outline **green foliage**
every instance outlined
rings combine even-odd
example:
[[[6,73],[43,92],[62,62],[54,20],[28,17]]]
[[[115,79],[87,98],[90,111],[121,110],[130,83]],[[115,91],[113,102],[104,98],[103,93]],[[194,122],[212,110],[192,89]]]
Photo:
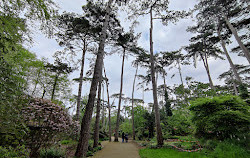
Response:
[[[29,155],[27,150],[24,145],[20,146],[15,147],[17,148],[10,147],[12,146],[8,147],[4,147],[0,146],[0,158],[27,158]]]
[[[87,157],[93,156],[94,155],[93,151],[87,151],[86,156]]]
[[[1,91],[0,96],[0,142],[1,145],[16,145],[22,142],[23,136],[26,134],[27,130],[24,124],[23,125],[23,120],[20,114],[21,109],[27,103],[28,99],[24,92],[25,92],[27,83],[25,79],[28,74],[28,69],[32,66],[31,63],[35,61],[35,55],[31,53],[19,45],[16,45],[16,49],[6,54],[0,54],[0,87]]]
[[[23,34],[27,32],[25,21],[25,20],[20,18],[14,17],[10,15],[7,15],[0,11],[0,27],[1,25],[0,32],[0,55],[5,54],[11,52],[16,49],[17,44],[23,41]]]
[[[248,149],[247,148],[240,145],[239,146],[239,141],[225,140],[225,141],[207,140],[204,139],[200,141],[203,147],[203,151],[202,152],[206,154],[208,156],[212,158],[248,158],[250,155],[250,153]]]
[[[145,148],[147,149],[140,149],[139,153],[141,157],[142,158],[164,158],[168,157],[175,158],[203,158],[203,157],[205,158],[206,156],[200,153],[193,153],[185,152],[181,152],[171,149],[163,149],[165,148],[159,149],[149,149]]]
[[[132,135],[132,125],[131,121],[127,120],[120,125],[120,130],[125,133],[129,135]]]
[[[77,141],[71,140],[63,140],[59,142],[64,145],[68,145],[77,144]]]
[[[40,158],[65,158],[65,151],[62,150],[57,148],[51,148],[47,149],[42,149],[40,152]]]
[[[249,107],[239,97],[235,96],[219,96],[221,97],[207,98],[201,98],[196,100],[192,102],[190,109],[193,114],[192,118],[192,122],[194,123],[196,129],[195,130],[196,136],[200,137],[221,139],[221,140],[234,137],[238,137],[246,135],[249,129],[248,129],[250,122]]]
[[[154,127],[154,115],[152,112],[151,114],[142,106],[138,105],[134,107],[134,119],[135,127],[136,137],[140,140],[144,139],[148,137],[151,138],[153,137]]]
[[[239,87],[240,97],[243,99],[249,99],[248,88],[247,90],[247,85],[241,84]]]
[[[216,158],[246,158],[250,157],[250,152],[247,150],[238,145],[236,145],[226,141],[227,142],[223,142],[219,143],[211,154],[211,157]]]
[[[161,115],[162,121],[164,125],[163,127],[162,125],[162,129],[165,136],[164,140],[172,136],[170,135],[186,135],[192,133],[193,130],[191,124],[190,115],[187,109],[180,109],[176,110],[173,110],[173,114],[170,118],[163,114],[161,109]]]

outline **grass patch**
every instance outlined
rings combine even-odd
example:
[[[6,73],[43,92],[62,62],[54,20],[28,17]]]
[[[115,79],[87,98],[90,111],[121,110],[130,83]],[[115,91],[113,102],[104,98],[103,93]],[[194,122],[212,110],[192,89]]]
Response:
[[[78,142],[74,140],[63,140],[59,142],[63,145],[71,145],[79,143]]]
[[[226,142],[222,142],[218,143],[218,144],[214,150],[210,153],[208,151],[208,155],[212,158],[249,158],[250,156],[250,151],[238,145],[234,144],[230,142],[224,141]]]
[[[64,158],[65,156],[65,151],[61,150],[63,149],[55,148],[51,148],[47,149],[42,149],[40,152],[40,158]]]
[[[141,157],[142,158],[204,158],[208,157],[204,155],[203,154],[198,152],[194,153],[185,152],[181,152],[171,149],[151,149],[145,148],[147,149],[140,149],[139,153]]]

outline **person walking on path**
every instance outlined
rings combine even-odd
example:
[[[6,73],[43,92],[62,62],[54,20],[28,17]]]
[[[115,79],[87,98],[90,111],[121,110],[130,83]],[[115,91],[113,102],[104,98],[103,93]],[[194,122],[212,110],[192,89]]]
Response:
[[[124,143],[125,135],[124,131],[123,133],[122,131],[122,143]]]
[[[125,137],[126,143],[128,143],[128,134],[126,132]]]

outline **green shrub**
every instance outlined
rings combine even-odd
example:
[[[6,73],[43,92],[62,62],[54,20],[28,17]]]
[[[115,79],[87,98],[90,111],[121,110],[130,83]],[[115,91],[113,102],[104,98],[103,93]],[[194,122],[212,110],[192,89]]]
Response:
[[[207,157],[201,153],[197,152],[196,153],[192,152],[194,153],[186,152],[180,152],[176,150],[163,148],[159,149],[149,149],[145,148],[147,149],[140,149],[139,153],[141,157],[142,158],[201,158],[205,157],[203,158]]]
[[[47,149],[42,149],[40,152],[40,157],[43,158],[64,158],[65,156],[65,152],[63,150],[55,148],[51,148]]]
[[[22,146],[17,146],[16,148],[10,147],[4,147],[0,146],[0,158],[24,158],[29,157],[29,153],[25,147],[24,145]]]
[[[92,151],[87,151],[87,152],[86,156],[89,157],[94,155]]]
[[[64,145],[68,145],[77,144],[77,141],[71,140],[63,140],[59,142]]]
[[[211,157],[216,158],[249,158],[250,156],[250,152],[246,149],[241,147],[241,146],[233,144],[234,143],[226,141],[224,142],[220,142],[216,147],[213,152],[210,152],[212,153],[208,155]]]
[[[200,98],[196,100],[191,103],[190,109],[193,115],[192,120],[195,126],[195,135],[198,137],[203,137],[207,139],[211,139],[216,138],[214,139],[224,140],[230,138],[237,138],[241,137],[245,135],[246,136],[248,132],[250,123],[250,119],[249,108],[243,100],[236,96],[219,96],[221,97],[207,98]]]

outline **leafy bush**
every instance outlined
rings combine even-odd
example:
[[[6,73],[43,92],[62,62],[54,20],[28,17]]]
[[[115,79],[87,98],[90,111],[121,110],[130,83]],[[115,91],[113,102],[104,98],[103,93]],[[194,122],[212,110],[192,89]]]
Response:
[[[32,99],[28,105],[28,106],[22,109],[22,113],[24,118],[25,123],[26,123],[30,130],[30,131],[26,139],[28,147],[29,147],[31,151],[30,156],[33,157],[37,157],[38,153],[38,151],[41,146],[48,145],[54,142],[53,140],[55,136],[62,132],[66,132],[69,128],[72,123],[72,122],[71,118],[67,112],[64,108],[53,103],[49,100],[41,99]]]
[[[71,140],[64,140],[60,141],[61,144],[66,145],[71,144],[69,145],[73,144],[77,144],[77,141]]]
[[[222,142],[218,143],[216,147],[213,152],[210,152],[212,153],[208,155],[211,157],[216,158],[246,158],[250,157],[250,152],[244,148],[240,147],[242,146],[236,145],[228,141],[224,141],[226,142]]]
[[[86,157],[89,157],[94,155],[92,151],[87,151]]]
[[[40,151],[40,158],[64,158],[65,156],[65,152],[59,149],[55,148],[50,148],[48,149],[44,149]]]
[[[204,154],[196,152],[180,152],[176,150],[163,148],[159,149],[151,149],[145,148],[147,149],[140,149],[139,154],[141,157],[142,158],[169,158],[167,157],[172,158],[200,158],[207,157]]]
[[[221,97],[207,98],[200,98],[192,102],[190,109],[193,114],[192,118],[192,122],[194,123],[196,129],[195,134],[198,137],[203,137],[207,139],[214,138],[221,140],[232,138],[238,138],[243,135],[247,135],[249,129],[250,121],[249,108],[244,101],[242,101],[239,97],[235,96],[219,96]]]
[[[15,147],[17,148],[9,147],[4,147],[0,146],[0,158],[25,158],[30,156],[28,156],[29,154],[27,150],[24,145],[20,146]]]

